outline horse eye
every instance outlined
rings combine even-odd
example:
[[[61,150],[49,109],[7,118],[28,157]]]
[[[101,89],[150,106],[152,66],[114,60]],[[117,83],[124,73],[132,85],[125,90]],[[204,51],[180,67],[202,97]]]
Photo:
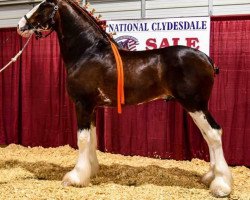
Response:
[[[38,13],[44,14],[46,11],[46,6],[45,5],[41,5]]]
[[[40,5],[38,11],[40,12],[44,10],[44,5],[42,5],[44,4]]]

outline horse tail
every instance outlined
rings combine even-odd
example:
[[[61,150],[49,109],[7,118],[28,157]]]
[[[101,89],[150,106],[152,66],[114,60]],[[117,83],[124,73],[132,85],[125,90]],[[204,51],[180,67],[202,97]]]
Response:
[[[215,74],[219,74],[219,67],[218,66],[214,66],[214,72]]]
[[[207,57],[208,59],[213,68],[214,72],[214,74],[219,74],[219,67],[215,65],[213,60],[208,56]]]

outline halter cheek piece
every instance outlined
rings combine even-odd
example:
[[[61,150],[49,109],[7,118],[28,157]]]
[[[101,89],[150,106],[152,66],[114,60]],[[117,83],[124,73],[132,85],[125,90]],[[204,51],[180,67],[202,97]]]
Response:
[[[24,17],[27,22],[28,27],[34,29],[34,34],[35,32],[36,39],[42,38],[46,38],[48,36],[54,31],[54,27],[55,23],[54,18],[55,15],[58,10],[58,5],[55,5],[52,12],[49,16],[49,19],[43,23],[45,24],[49,21],[51,21],[50,24],[51,28],[49,33],[45,35],[44,35],[39,31],[36,29],[40,27],[41,28],[44,30],[45,30],[43,24],[38,23],[36,26],[32,25],[29,21],[29,20],[25,14]]]

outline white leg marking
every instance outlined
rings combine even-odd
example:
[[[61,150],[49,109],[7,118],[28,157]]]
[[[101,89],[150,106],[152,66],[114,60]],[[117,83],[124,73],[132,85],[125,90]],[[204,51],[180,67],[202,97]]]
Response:
[[[90,141],[91,141],[90,130],[82,130],[78,131],[78,140],[79,156],[76,165],[73,170],[69,172],[64,176],[63,181],[63,185],[66,186],[74,185],[77,186],[88,186],[88,185],[90,181],[91,172],[90,155],[91,148]]]
[[[202,177],[202,181],[205,185],[209,186],[211,182],[212,182],[215,177],[214,172],[214,168],[215,162],[214,153],[211,147],[208,145],[209,146],[210,162],[210,168],[208,172]],[[197,115],[194,114],[196,113],[189,113],[193,119],[193,120],[197,126],[200,130],[203,136],[207,143],[209,143],[209,140],[206,134],[204,134],[204,129],[203,131],[201,124],[198,122],[200,122],[199,118],[199,114]],[[203,128],[205,128],[205,124],[204,126]]]
[[[210,168],[208,172],[202,177],[202,181],[205,185],[209,186],[215,177],[214,170],[215,162],[214,153],[211,148],[212,147],[209,147],[210,161]]]
[[[208,144],[210,151],[211,167],[209,172],[205,175],[203,179],[206,179],[203,181],[207,182],[212,181],[210,185],[210,190],[214,196],[220,197],[224,197],[229,195],[231,193],[232,189],[232,176],[228,166],[225,160],[222,147],[222,143],[221,139],[222,131],[221,129],[215,129],[211,127],[206,118],[206,117],[202,111],[199,112],[189,113],[201,131]]]
[[[99,164],[96,153],[97,143],[96,132],[96,128],[95,126],[91,126],[91,139],[90,143],[91,141],[90,148],[90,156],[91,170],[92,168],[91,172],[91,176],[93,176],[97,175],[97,174],[99,170]]]

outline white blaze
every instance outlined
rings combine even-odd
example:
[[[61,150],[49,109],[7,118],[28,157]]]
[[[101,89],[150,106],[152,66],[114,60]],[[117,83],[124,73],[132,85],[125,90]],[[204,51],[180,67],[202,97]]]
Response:
[[[28,19],[36,12],[40,5],[40,4],[44,3],[44,1],[42,2],[34,7],[34,8],[27,13],[26,16]],[[25,26],[27,22],[25,18],[23,17],[22,17],[18,24],[19,28],[21,28]]]
[[[23,37],[27,37],[31,36],[34,32],[33,30],[29,30],[21,31],[20,29],[24,27],[26,25],[27,21],[23,16],[18,23],[18,27],[17,31],[19,35],[20,34]],[[26,16],[28,19],[36,12],[40,5],[41,4],[45,2],[46,1],[42,1],[41,3],[37,5],[30,11],[26,14]]]

